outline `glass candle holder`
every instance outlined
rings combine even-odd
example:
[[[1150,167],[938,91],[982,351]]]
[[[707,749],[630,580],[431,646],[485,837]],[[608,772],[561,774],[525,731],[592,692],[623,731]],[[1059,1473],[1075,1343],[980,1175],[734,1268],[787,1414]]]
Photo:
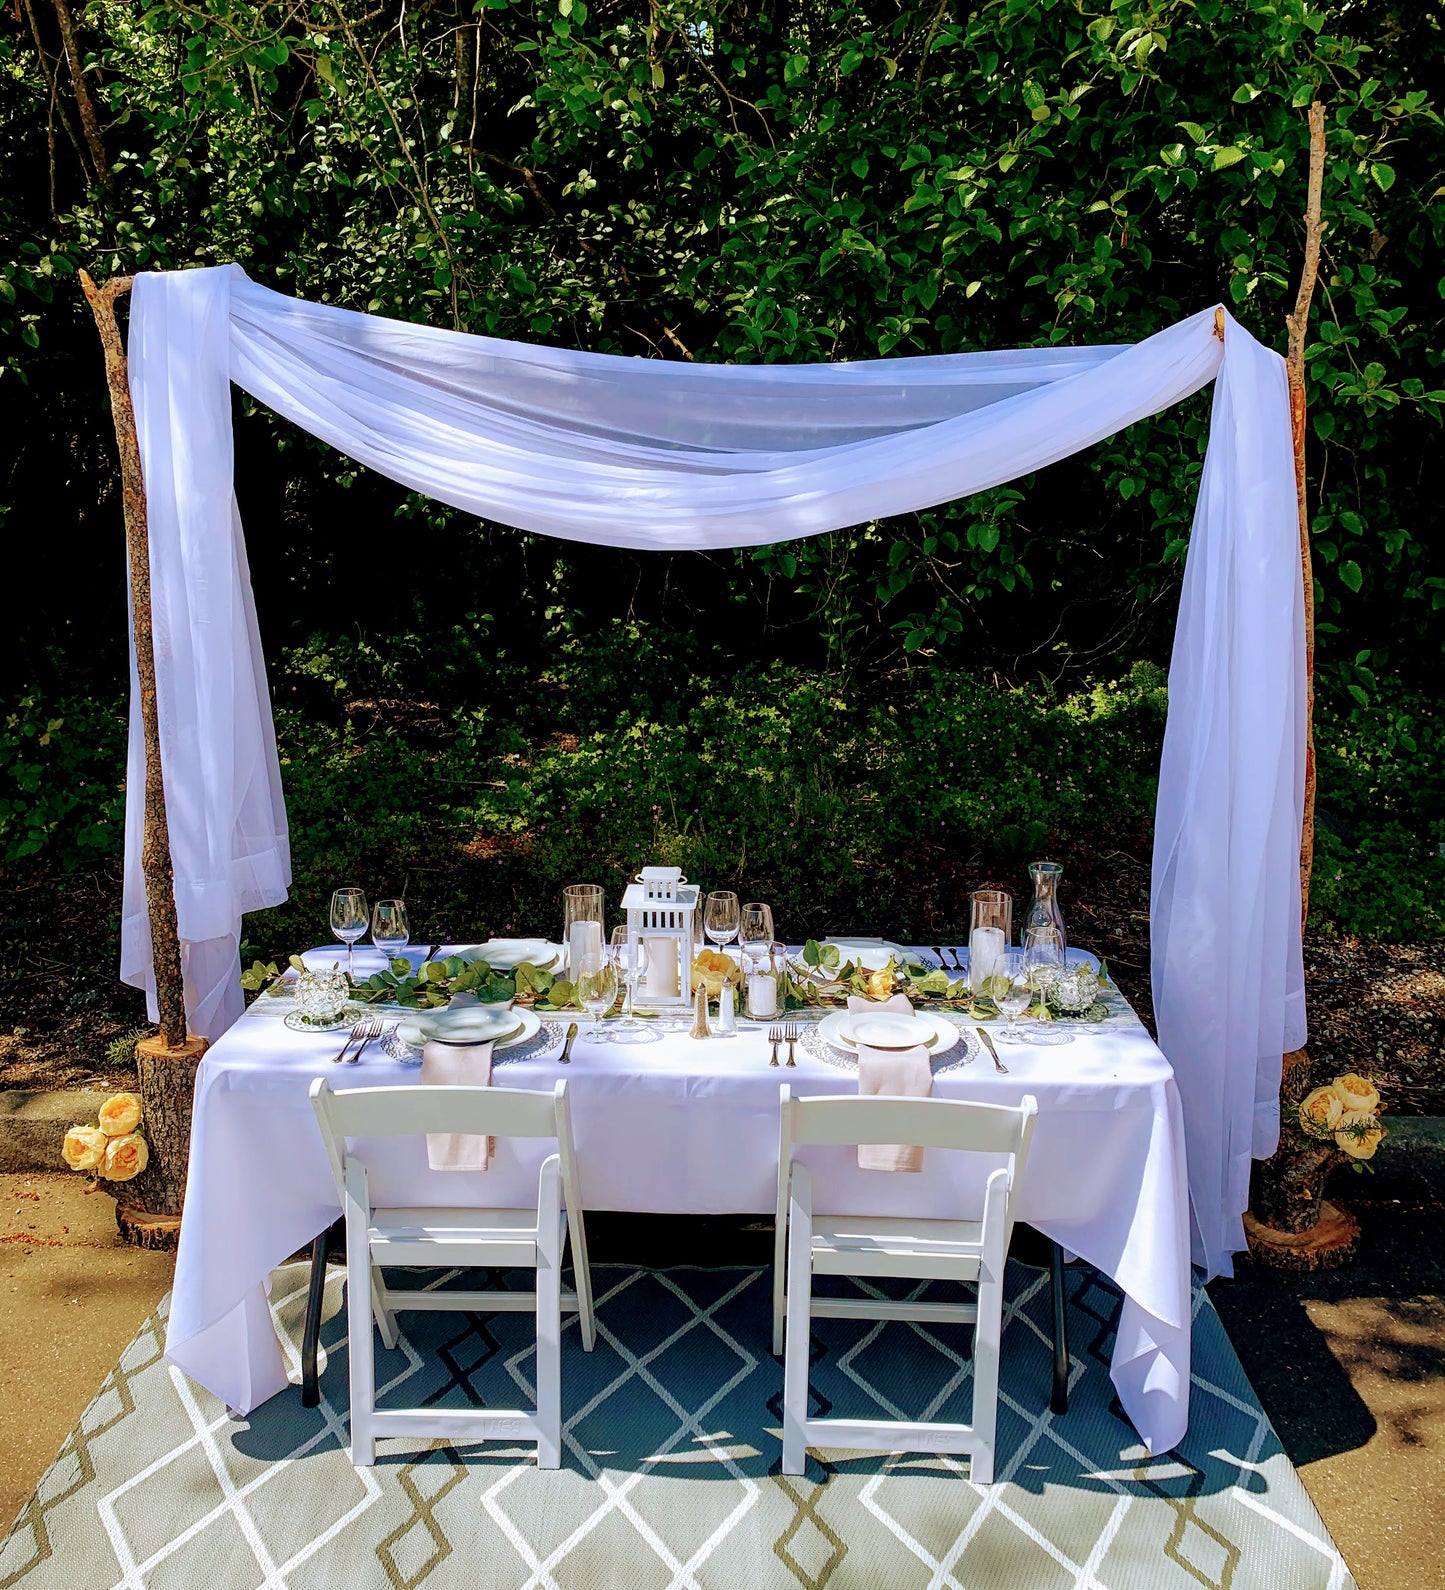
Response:
[[[1099,981],[1097,973],[1086,961],[1066,964],[1056,975],[1048,992],[1049,1001],[1062,1013],[1074,1015],[1081,1014],[1089,1009],[1098,999]]]
[[[970,898],[969,973],[969,990],[975,997],[983,993],[985,983],[1000,970],[1002,960],[1011,943],[1012,925],[1012,898],[1007,892],[996,889],[974,891]]]
[[[325,971],[305,970],[299,973],[295,985],[295,996],[296,1013],[301,1024],[315,1026],[329,1026],[339,1020],[345,1009],[350,990],[348,976],[337,966]]]

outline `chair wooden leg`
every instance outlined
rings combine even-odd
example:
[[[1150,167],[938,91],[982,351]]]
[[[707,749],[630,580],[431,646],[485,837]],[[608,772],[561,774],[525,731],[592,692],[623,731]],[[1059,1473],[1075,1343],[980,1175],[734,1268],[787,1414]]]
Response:
[[[1050,1406],[1054,1415],[1064,1415],[1068,1412],[1069,1389],[1069,1355],[1064,1267],[1062,1250],[1057,1242],[1050,1240],[1050,1258],[1054,1353],[1052,1386]]]
[[[561,1462],[561,1280],[562,1244],[557,1169],[544,1167],[542,1193],[539,1202],[535,1303],[536,1335],[536,1393],[537,1463],[538,1469],[557,1469]]]
[[[326,1276],[326,1261],[329,1230],[323,1230],[314,1240],[312,1248],[306,1310],[301,1349],[301,1399],[303,1407],[314,1408],[319,1405],[318,1351]]]
[[[372,1286],[372,1270],[369,1239],[369,1197],[365,1170],[357,1160],[347,1162],[346,1209],[347,1247],[347,1308],[350,1411],[350,1457],[355,1466],[372,1466],[375,1456],[375,1441],[371,1416],[375,1399]]]

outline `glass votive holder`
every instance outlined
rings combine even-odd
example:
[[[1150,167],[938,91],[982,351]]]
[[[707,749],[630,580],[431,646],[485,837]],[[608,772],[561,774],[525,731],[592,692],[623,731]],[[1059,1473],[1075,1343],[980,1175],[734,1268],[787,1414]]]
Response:
[[[1066,1014],[1081,1014],[1089,1009],[1098,999],[1099,981],[1097,971],[1086,962],[1074,962],[1066,965],[1057,971],[1048,992],[1048,998],[1055,1008]]]
[[[328,970],[304,970],[297,975],[294,992],[296,1013],[301,1026],[330,1026],[339,1020],[344,1012],[350,991],[349,980],[338,965]]]

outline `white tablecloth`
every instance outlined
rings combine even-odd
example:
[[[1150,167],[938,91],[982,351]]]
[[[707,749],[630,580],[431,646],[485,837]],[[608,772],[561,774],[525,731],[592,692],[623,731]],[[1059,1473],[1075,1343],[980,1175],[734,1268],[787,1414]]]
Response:
[[[1010,1104],[1032,1092],[1040,1109],[1019,1215],[1116,1280],[1124,1294],[1111,1373],[1122,1405],[1152,1452],[1172,1448],[1186,1430],[1189,1392],[1189,1232],[1182,1113],[1170,1066],[1141,1025],[1115,1025],[1062,1046],[1000,1048],[1009,1074],[997,1074],[987,1057],[935,1079],[936,1095]],[[263,997],[204,1056],[197,1079],[188,1188],[166,1343],[168,1359],[243,1414],[288,1385],[263,1290],[270,1271],[335,1220],[340,1211],[307,1092],[318,1074],[347,1087],[415,1082],[418,1072],[388,1059],[375,1044],[359,1065],[332,1066],[338,1035],[298,1034],[282,1025],[291,1001]],[[497,1067],[495,1084],[547,1089],[567,1077],[585,1208],[646,1213],[771,1214],[775,1197],[780,1081],[803,1093],[856,1092],[856,1077],[797,1049],[797,1067],[772,1069],[762,1031],[700,1043],[680,1032],[637,1046],[575,1042],[569,1068],[550,1055]],[[985,1172],[974,1157],[930,1151],[921,1175],[864,1172],[847,1149],[810,1150],[817,1209],[836,1214],[977,1215]],[[368,1147],[374,1199],[392,1205],[465,1204],[516,1207],[534,1203],[544,1143],[502,1140],[489,1172],[441,1175],[428,1171],[422,1139],[393,1139]]]

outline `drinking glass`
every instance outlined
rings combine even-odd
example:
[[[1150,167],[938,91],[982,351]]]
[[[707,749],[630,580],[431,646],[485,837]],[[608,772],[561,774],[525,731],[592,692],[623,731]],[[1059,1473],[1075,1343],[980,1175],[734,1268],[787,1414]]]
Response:
[[[409,943],[409,928],[405,902],[399,898],[378,900],[373,909],[371,923],[373,944],[386,955],[388,962],[406,949]]]
[[[580,1004],[593,1016],[593,1027],[586,1035],[589,1039],[597,1040],[605,1037],[601,1022],[602,1017],[615,1001],[617,989],[617,974],[615,966],[606,948],[584,949],[573,972],[574,989]]]
[[[1058,928],[1048,924],[1027,931],[1023,955],[1028,984],[1042,1007],[1049,991],[1064,969],[1066,958],[1063,936]],[[1058,1030],[1056,1023],[1040,1019],[1033,1027],[1029,1041],[1036,1044],[1057,1045],[1072,1042],[1072,1035]]]
[[[704,930],[708,938],[719,948],[733,940],[738,934],[740,922],[740,911],[738,898],[735,893],[726,891],[714,891],[706,897],[704,913]]]
[[[647,972],[649,956],[647,939],[639,937],[634,944],[631,937],[631,930],[624,925],[613,929],[611,940],[611,953],[617,976],[625,987],[625,1001],[623,1018],[614,1030],[643,1031],[643,1023],[634,1016],[633,1007],[636,988]]]
[[[975,997],[984,992],[984,984],[994,974],[998,960],[1010,946],[1012,929],[1012,898],[1007,892],[995,889],[974,891],[970,898],[969,970],[969,990]]]
[[[348,977],[354,973],[354,944],[367,933],[369,922],[367,902],[363,891],[359,888],[349,887],[336,890],[331,898],[330,923],[333,935],[348,946]]]
[[[997,1034],[998,1040],[1007,1043],[1023,1043],[1029,1040],[1017,1031],[1017,1019],[1027,1010],[1033,996],[1025,954],[1018,950],[1009,949],[995,963],[995,1001],[1007,1022],[1006,1028]]]
[[[771,910],[766,904],[759,902],[749,902],[741,907],[739,935],[745,966],[749,960],[756,966],[767,954],[775,936]]]
[[[564,920],[563,942],[567,945],[569,972],[574,975],[581,957],[589,952],[601,953],[604,948],[604,898],[601,886],[583,884],[568,886],[563,890]]]

